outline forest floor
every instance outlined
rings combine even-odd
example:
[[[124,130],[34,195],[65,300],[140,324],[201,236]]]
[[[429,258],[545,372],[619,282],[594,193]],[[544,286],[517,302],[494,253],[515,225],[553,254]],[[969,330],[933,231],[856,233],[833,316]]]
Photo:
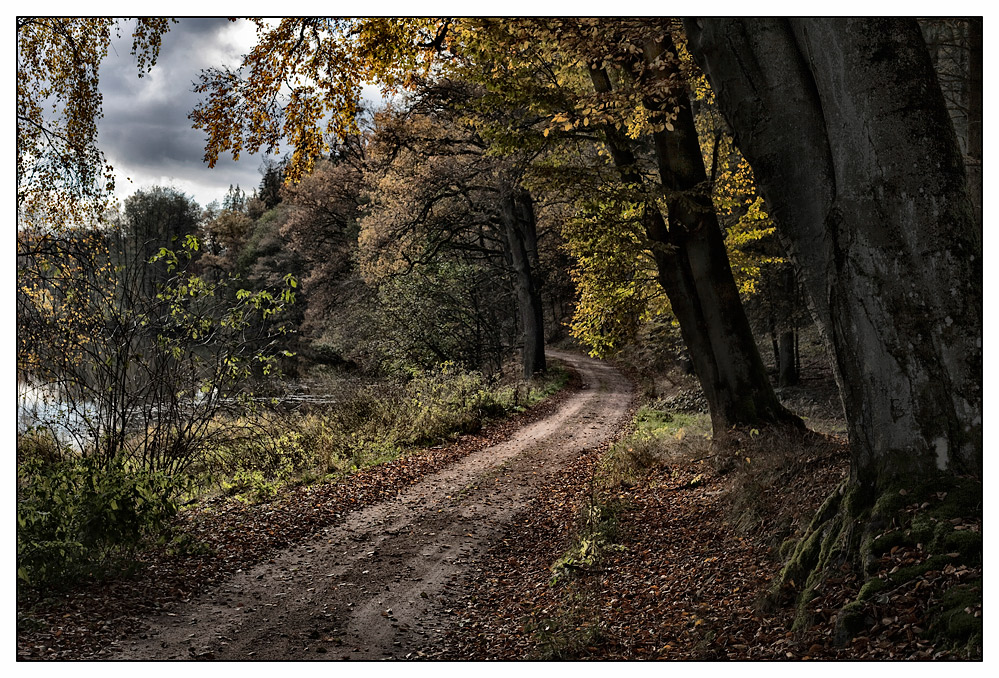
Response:
[[[823,502],[849,474],[849,450],[836,387],[827,368],[811,366],[810,378],[797,387],[782,389],[782,401],[805,418],[813,432],[759,431],[733,432],[731,463],[718,465],[704,436],[680,432],[654,455],[629,447],[630,436],[608,454],[597,451],[580,457],[532,499],[498,545],[474,563],[463,582],[454,622],[432,657],[443,661],[474,657],[494,659],[728,661],[981,659],[982,560],[967,565],[959,553],[946,554],[950,563],[919,569],[928,558],[924,545],[896,545],[879,557],[866,577],[846,563],[817,586],[815,598],[799,610],[792,595],[775,595],[773,586],[784,560],[782,545],[794,544]],[[949,520],[951,529],[981,533],[982,525],[980,509]],[[846,634],[838,621],[845,605],[859,608],[863,628]],[[861,587],[872,578],[887,584],[881,594],[857,604]],[[677,383],[668,402],[696,403],[698,394]],[[944,601],[953,613],[955,594],[969,596],[950,617],[941,619]],[[946,637],[956,626],[964,639],[979,635],[965,646]],[[903,513],[918,517],[927,503],[910,502]],[[919,572],[895,584],[892,577],[906,568]],[[794,619],[802,613],[808,623],[798,628]]]
[[[20,658],[83,659],[373,659],[418,657],[437,646],[455,611],[449,602],[458,598],[454,583],[478,554],[495,545],[539,488],[584,454],[606,446],[626,422],[633,395],[632,382],[610,365],[568,353],[553,352],[578,375],[566,391],[529,412],[452,444],[362,471],[345,482],[303,488],[273,502],[250,507],[227,502],[191,513],[186,530],[207,546],[205,552],[176,556],[152,554],[135,575],[47,599],[20,601],[18,652]]]
[[[555,351],[579,375],[565,392],[526,413],[448,445],[360,472],[349,482],[302,487],[269,503],[249,507],[221,502],[189,513],[186,529],[208,548],[183,555],[151,554],[135,575],[44,599],[19,601],[18,658],[27,659],[379,660],[572,659],[933,659],[959,656],[924,639],[936,606],[949,588],[982,574],[959,564],[933,571],[866,604],[867,627],[851,639],[837,636],[837,611],[856,596],[862,580],[848,569],[826,581],[807,610],[812,626],[792,632],[793,604],[762,604],[779,566],[777,535],[793,534],[848,472],[848,451],[843,437],[822,434],[783,440],[768,434],[737,440],[738,464],[721,473],[706,459],[705,442],[677,437],[658,454],[629,460],[630,468],[608,472],[608,457],[627,431],[637,403],[632,383],[612,365]],[[824,379],[789,394],[807,409],[835,412],[833,387]],[[897,548],[877,563],[885,573],[911,562],[913,549]],[[981,599],[966,614],[981,616]],[[980,520],[962,526],[981,530]]]

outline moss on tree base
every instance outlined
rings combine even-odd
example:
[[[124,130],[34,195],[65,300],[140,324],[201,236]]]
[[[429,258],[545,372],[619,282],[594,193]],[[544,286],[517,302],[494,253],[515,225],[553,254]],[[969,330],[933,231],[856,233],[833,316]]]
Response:
[[[880,492],[873,503],[861,501],[859,488],[848,481],[840,485],[821,506],[801,538],[781,548],[782,554],[790,553],[771,591],[771,603],[796,605],[793,630],[802,631],[813,624],[809,606],[823,582],[846,569],[860,574],[860,587],[854,599],[841,608],[836,618],[835,638],[841,646],[879,621],[872,609],[890,609],[895,594],[908,588],[933,587],[924,613],[929,622],[919,630],[939,648],[953,651],[968,657],[981,657],[982,631],[982,582],[980,572],[982,561],[982,481],[965,477],[947,477],[915,488],[889,487]]]

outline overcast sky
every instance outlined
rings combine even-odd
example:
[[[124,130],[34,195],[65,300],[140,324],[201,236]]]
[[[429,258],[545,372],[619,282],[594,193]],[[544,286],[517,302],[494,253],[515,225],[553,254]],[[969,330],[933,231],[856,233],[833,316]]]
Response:
[[[244,154],[237,163],[226,153],[211,170],[203,160],[205,132],[192,128],[189,116],[200,96],[192,91],[201,69],[225,65],[236,67],[254,42],[255,30],[250,22],[219,19],[181,19],[164,35],[159,59],[151,72],[140,78],[131,51],[130,22],[122,26],[122,37],[109,52],[100,73],[104,115],[99,128],[99,144],[117,173],[116,190],[120,200],[138,190],[157,185],[175,187],[192,197],[202,206],[223,198],[230,184],[237,184],[249,193],[259,184],[263,156]]]

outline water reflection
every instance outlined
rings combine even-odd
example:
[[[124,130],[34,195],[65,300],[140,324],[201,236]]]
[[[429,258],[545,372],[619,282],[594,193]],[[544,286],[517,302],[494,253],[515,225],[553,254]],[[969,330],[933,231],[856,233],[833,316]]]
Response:
[[[49,430],[60,443],[80,449],[91,439],[92,422],[96,421],[97,409],[93,403],[85,401],[79,402],[63,397],[56,388],[23,382],[19,382],[17,398],[17,431],[19,435],[34,429],[43,428]]]

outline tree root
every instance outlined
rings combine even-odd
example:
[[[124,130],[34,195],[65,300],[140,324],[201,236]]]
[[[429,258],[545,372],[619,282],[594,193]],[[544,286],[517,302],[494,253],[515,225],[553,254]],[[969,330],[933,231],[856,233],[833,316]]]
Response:
[[[892,591],[932,572],[962,567],[981,568],[982,559],[982,483],[976,478],[958,477],[909,489],[897,486],[881,489],[873,503],[862,502],[860,488],[848,480],[838,486],[817,511],[804,535],[788,545],[793,547],[765,603],[772,607],[797,606],[792,630],[801,631],[812,625],[809,605],[823,581],[846,568],[860,574],[862,584],[855,599],[843,607],[837,615],[835,637],[838,644],[845,645],[871,622],[864,612],[865,603],[874,600],[887,604],[892,598]],[[981,604],[981,579],[972,579],[952,587],[935,610],[928,634],[941,646],[974,656],[976,647],[981,648],[982,619],[966,611]],[[901,548],[915,549],[920,555],[913,564],[885,571],[881,559]]]

